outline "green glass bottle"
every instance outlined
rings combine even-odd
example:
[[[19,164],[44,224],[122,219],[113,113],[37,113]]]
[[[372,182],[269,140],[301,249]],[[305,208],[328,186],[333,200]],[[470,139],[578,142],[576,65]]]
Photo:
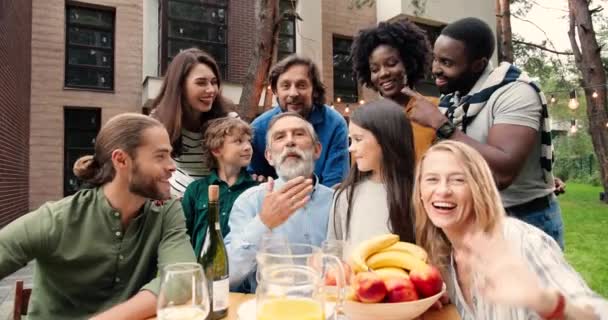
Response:
[[[210,185],[208,191],[208,228],[203,249],[199,261],[203,268],[208,282],[211,309],[207,319],[214,320],[223,318],[227,316],[229,304],[229,275],[228,256],[221,231],[219,217],[219,186],[215,185]]]

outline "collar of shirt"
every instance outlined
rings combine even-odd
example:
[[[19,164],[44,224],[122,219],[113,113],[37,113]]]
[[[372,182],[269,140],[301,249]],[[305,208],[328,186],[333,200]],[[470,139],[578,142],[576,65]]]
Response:
[[[225,184],[230,189],[234,189],[243,186],[249,187],[251,183],[255,182],[247,172],[246,168],[242,168],[240,172],[236,182],[232,186],[228,186],[226,182],[220,179],[217,172],[217,169],[212,169],[209,176],[207,177],[207,181],[208,185],[220,185]]]
[[[325,114],[325,110],[326,106],[322,105],[313,104],[312,108],[307,120],[311,123],[311,124],[316,125],[323,122],[324,120]],[[281,106],[279,104],[280,113],[285,112]]]
[[[95,197],[98,202],[99,206],[98,208],[100,213],[101,213],[105,216],[111,216],[116,214],[123,215],[119,210],[112,207],[109,200],[105,195],[103,186],[101,186],[96,189]],[[133,219],[134,220],[141,216],[144,212],[152,212],[159,213],[162,205],[163,201],[159,202],[159,205],[151,205],[152,201],[151,202],[149,199],[144,202],[138,213]]]

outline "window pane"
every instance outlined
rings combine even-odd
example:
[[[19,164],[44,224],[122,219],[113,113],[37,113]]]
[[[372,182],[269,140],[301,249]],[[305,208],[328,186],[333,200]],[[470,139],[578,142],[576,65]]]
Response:
[[[113,86],[113,81],[112,76],[110,71],[103,71],[89,68],[68,66],[66,76],[66,83],[68,86],[85,87],[90,87],[104,89],[111,89]]]
[[[226,31],[224,27],[220,26],[215,26],[185,21],[171,20],[169,22],[169,37],[188,38],[206,41],[225,43],[226,41]]]
[[[68,148],[83,148],[87,147],[89,148],[94,145],[97,132],[94,131],[90,132],[85,132],[81,131],[76,134],[66,136],[65,147]]]
[[[108,11],[95,10],[86,8],[81,8],[70,7],[68,10],[69,23],[75,23],[79,24],[99,27],[109,29],[113,28],[113,13]]]
[[[76,109],[71,109],[65,111],[65,129],[68,130],[78,129],[79,130],[91,130],[95,131],[99,129],[100,125],[99,120],[99,112],[96,110]]]
[[[209,7],[199,4],[193,4],[170,1],[169,4],[169,18],[188,20],[206,23],[221,24],[226,24],[226,10],[223,8]]]
[[[349,103],[354,103],[358,101],[358,96],[351,91],[352,90],[346,90],[337,88],[335,89],[334,90],[334,96],[336,100],[339,97],[342,102]]]
[[[106,67],[111,67],[113,63],[112,60],[112,54],[109,52],[94,49],[80,48],[76,48],[72,47],[68,49],[68,64],[73,65],[88,65]]]
[[[356,88],[356,80],[353,72],[352,71],[348,71],[334,70],[334,87],[347,88]]]
[[[168,40],[169,57],[171,58],[178,54],[182,50],[194,47],[199,48],[209,53],[215,58],[218,63],[226,63],[226,48],[223,46],[210,44],[206,45],[194,42],[183,41],[177,40]]]
[[[349,39],[339,38],[333,37],[333,54],[334,76],[333,78],[334,82],[334,96],[337,100],[339,96],[343,102],[356,102],[358,99],[358,88],[355,75],[352,69],[352,62],[350,58],[350,48],[353,41]]]
[[[336,38],[334,38],[333,47],[334,54],[335,53],[343,53],[348,54],[350,53],[350,49],[352,42],[352,40]]]
[[[294,41],[294,39],[290,37],[285,37],[280,37],[279,40],[279,48],[277,48],[281,51],[288,52],[295,52]]]
[[[89,46],[93,46],[107,48],[112,48],[112,33],[108,32],[97,31],[84,28],[76,27],[69,27],[68,34],[69,44],[85,45]]]
[[[279,3],[279,12],[282,13],[289,10],[294,11],[296,7],[296,1],[294,0],[280,0]]]
[[[279,32],[282,34],[290,35],[294,35],[295,33],[295,24],[293,20],[284,20],[280,23],[280,27]]]

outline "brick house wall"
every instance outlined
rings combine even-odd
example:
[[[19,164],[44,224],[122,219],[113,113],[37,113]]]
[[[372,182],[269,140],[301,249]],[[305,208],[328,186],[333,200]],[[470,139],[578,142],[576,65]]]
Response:
[[[29,170],[30,191],[29,208],[36,208],[46,201],[63,198],[64,130],[64,107],[88,107],[101,108],[101,118],[103,123],[116,114],[127,112],[141,112],[141,101],[142,87],[141,82],[142,68],[143,10],[141,1],[125,0],[85,0],[78,3],[92,4],[115,8],[114,73],[114,92],[98,92],[91,90],[79,90],[64,88],[65,56],[65,0],[33,0],[32,29],[32,59],[30,148],[31,158]]]
[[[228,56],[228,60],[227,81],[235,83],[242,84],[250,62],[253,53],[254,33],[255,28],[254,1],[248,0],[230,0],[228,7],[228,36],[227,40]]]
[[[31,31],[32,9],[31,2],[16,0],[10,1],[0,1],[0,147],[0,209],[0,228],[28,211],[28,181],[30,100],[30,73]]]

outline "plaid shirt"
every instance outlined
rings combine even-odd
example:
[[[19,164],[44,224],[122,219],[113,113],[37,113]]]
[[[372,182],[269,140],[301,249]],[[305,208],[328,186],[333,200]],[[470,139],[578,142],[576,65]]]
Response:
[[[593,308],[594,312],[598,315],[600,320],[608,319],[608,302],[590,289],[581,277],[566,261],[561,250],[555,241],[539,229],[516,219],[507,217],[503,224],[504,233],[505,237],[527,262],[529,267],[539,277],[543,286],[557,289],[567,297],[567,301],[582,306],[587,305]],[[477,319],[494,320],[517,320],[542,319],[537,313],[529,309],[497,305],[485,300],[477,291],[475,285],[472,286],[472,306],[468,306],[458,285],[454,264],[453,256],[449,269],[448,290],[451,300],[457,308],[462,320],[473,320]]]

